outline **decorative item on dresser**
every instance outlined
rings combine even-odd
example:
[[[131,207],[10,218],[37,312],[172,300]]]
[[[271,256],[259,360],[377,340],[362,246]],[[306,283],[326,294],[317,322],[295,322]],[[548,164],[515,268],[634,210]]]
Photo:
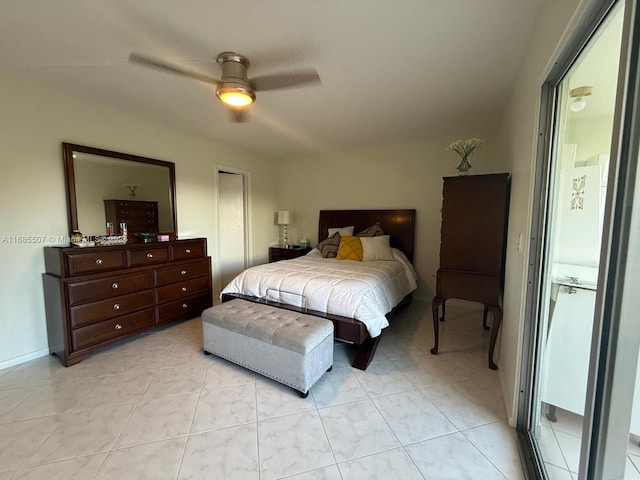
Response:
[[[495,343],[502,318],[501,304],[504,280],[504,268],[510,185],[510,175],[506,173],[497,174],[444,177],[440,255],[440,267],[437,272],[436,295],[433,299],[432,307],[435,343],[431,353],[438,354],[439,330],[439,306],[443,307],[440,322],[445,320],[445,301],[454,298],[478,302],[484,304],[483,327],[487,329],[487,312],[491,312],[493,316],[488,361],[490,369],[498,369],[493,359]]]
[[[280,247],[269,247],[269,263],[276,262],[282,260],[286,260],[300,257],[305,255],[311,251],[311,248],[309,247],[304,248],[299,246],[293,246],[288,248]]]
[[[113,222],[114,226],[125,222],[128,227],[128,231],[139,233],[145,232],[154,233],[159,231],[158,206],[158,201],[124,200],[110,199],[104,200],[105,216],[107,222]]]
[[[159,325],[199,316],[203,310],[212,306],[211,259],[207,255],[205,238],[197,238],[158,243],[87,248],[67,247],[45,247],[45,265],[44,284],[49,350],[60,358],[65,367],[77,363],[97,348],[150,329]]]

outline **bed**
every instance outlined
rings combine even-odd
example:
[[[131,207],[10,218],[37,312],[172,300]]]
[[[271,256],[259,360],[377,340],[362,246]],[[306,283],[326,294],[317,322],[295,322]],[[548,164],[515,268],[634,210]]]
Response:
[[[336,339],[358,345],[352,366],[365,370],[373,358],[383,330],[394,313],[411,302],[411,293],[415,288],[415,272],[412,267],[414,242],[415,210],[320,210],[318,236],[319,243],[327,238],[329,228],[349,226],[354,225],[354,234],[378,223],[389,237],[395,261],[363,261],[324,259],[316,248],[307,255],[296,259],[256,266],[245,270],[224,288],[221,295],[223,302],[235,298],[264,303],[329,319],[334,323],[334,334]]]

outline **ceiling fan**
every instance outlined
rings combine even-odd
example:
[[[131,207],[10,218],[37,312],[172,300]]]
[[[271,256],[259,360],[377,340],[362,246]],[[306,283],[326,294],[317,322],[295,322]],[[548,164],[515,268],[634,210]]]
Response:
[[[130,54],[129,62],[162,70],[181,75],[216,86],[216,95],[230,110],[235,121],[244,121],[247,108],[256,101],[256,92],[299,87],[320,83],[320,78],[316,70],[312,69],[294,71],[282,74],[268,75],[248,79],[247,74],[250,64],[248,58],[234,52],[223,52],[218,55],[217,62],[221,67],[221,76],[220,80],[153,57],[134,52]]]

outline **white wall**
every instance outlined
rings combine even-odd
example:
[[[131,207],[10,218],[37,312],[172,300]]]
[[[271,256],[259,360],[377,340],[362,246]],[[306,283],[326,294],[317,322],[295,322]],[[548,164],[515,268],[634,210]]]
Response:
[[[539,200],[533,197],[534,173],[536,156],[541,88],[553,64],[582,15],[585,1],[581,0],[546,0],[534,28],[534,33],[512,92],[511,98],[502,121],[499,155],[511,164],[512,180],[504,303],[504,317],[502,327],[500,357],[500,371],[509,421],[514,426],[516,418],[521,354],[522,350],[528,252],[533,205]],[[522,251],[518,251],[518,237],[522,233],[525,241]]]
[[[178,233],[180,237],[207,236],[209,255],[217,252],[216,218],[216,163],[222,163],[252,172],[252,240],[256,261],[266,261],[267,246],[277,230],[270,221],[277,205],[277,165],[272,161],[208,139],[179,131],[104,106],[61,94],[12,78],[0,76],[0,143],[2,147],[1,169],[3,182],[0,191],[0,263],[2,270],[0,277],[0,369],[48,353],[42,282],[41,276],[44,270],[43,247],[52,237],[67,236],[68,232],[61,142],[65,141],[176,162]],[[44,236],[45,243],[18,243],[16,238],[29,235]]]
[[[464,132],[454,138],[442,138],[426,139],[422,142],[402,144],[285,161],[281,162],[279,208],[293,211],[293,222],[289,229],[289,238],[295,244],[302,235],[308,237],[313,245],[317,244],[318,214],[321,209],[378,209],[415,208],[417,212],[414,262],[419,278],[415,299],[430,301],[435,293],[435,276],[439,263],[440,231],[440,213],[442,201],[442,177],[457,175],[458,156],[445,148],[455,139],[477,137],[484,138],[487,144],[472,154],[470,174],[493,173],[508,171],[508,162],[497,154],[497,143],[493,132]]]

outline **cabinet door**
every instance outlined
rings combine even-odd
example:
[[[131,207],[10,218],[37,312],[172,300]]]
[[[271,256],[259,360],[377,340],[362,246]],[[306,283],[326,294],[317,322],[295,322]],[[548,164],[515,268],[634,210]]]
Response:
[[[482,175],[463,177],[449,177],[444,180],[441,236],[440,265],[443,268],[500,274],[502,269],[503,252],[505,237],[507,204],[508,200],[508,181],[506,175]]]

